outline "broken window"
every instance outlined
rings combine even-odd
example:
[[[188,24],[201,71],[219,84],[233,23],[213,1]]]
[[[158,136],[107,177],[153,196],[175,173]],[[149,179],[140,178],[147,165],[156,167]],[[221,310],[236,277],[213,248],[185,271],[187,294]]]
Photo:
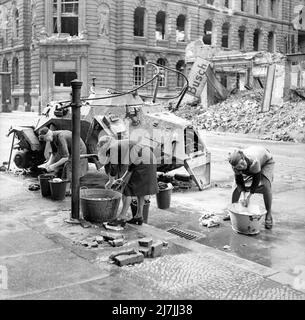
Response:
[[[142,85],[145,81],[145,62],[144,58],[140,57],[136,57],[133,69],[133,72],[134,86],[138,86]]]
[[[220,76],[220,82],[226,89],[227,87],[227,75],[222,73]]]
[[[159,87],[166,87],[167,73],[165,69],[161,67],[160,68],[161,73],[158,82],[159,80],[158,84],[159,82]],[[166,63],[165,59],[161,58],[160,58],[157,60],[157,64],[163,66],[167,65],[166,64]]]
[[[277,18],[277,1],[275,0],[270,0],[270,13],[271,17],[275,18],[276,16]]]
[[[179,60],[176,65],[176,70],[182,73],[184,73],[185,65],[185,61],[183,60]],[[182,88],[184,84],[184,78],[181,74],[177,73],[177,86],[178,88]]]
[[[261,30],[257,29],[254,31],[253,44],[253,50],[255,51],[259,51],[260,49],[260,31]]]
[[[229,23],[224,23],[222,27],[222,47],[224,48],[228,48],[229,46]]]
[[[4,57],[2,64],[2,71],[5,72],[9,72],[8,60],[5,58]]]
[[[244,27],[240,27],[238,32],[239,34],[239,50],[243,51],[245,48],[245,29]]]
[[[214,4],[214,0],[207,0],[207,4],[213,5]]]
[[[18,58],[15,57],[13,60],[12,65],[12,79],[13,85],[19,85],[19,63]]]
[[[275,48],[275,39],[274,34],[273,32],[269,32],[268,37],[268,51],[273,53]]]
[[[163,11],[159,11],[156,16],[156,39],[159,40],[164,40],[165,38],[165,33],[166,17],[166,13]]]
[[[211,20],[207,20],[205,23],[204,28],[204,35],[202,41],[203,39],[204,44],[209,45],[213,44],[212,43],[212,24]]]
[[[176,23],[176,41],[179,42],[184,42],[185,40],[185,32],[186,16],[181,14],[181,15],[178,16]]]
[[[227,8],[229,8],[229,0],[225,0],[224,2],[224,6]]]
[[[19,13],[18,9],[16,9],[14,15],[14,25],[13,29],[14,28],[13,32],[15,37],[18,38],[19,36]]]
[[[54,77],[54,85],[57,87],[70,87],[71,85],[71,81],[77,79],[77,73],[75,72],[69,72],[65,71],[63,72],[55,72],[53,73]]]
[[[71,35],[71,36],[78,35],[78,31],[79,9],[79,0],[53,0],[53,33],[65,33]]]
[[[141,7],[139,7],[135,9],[134,14],[134,36],[144,37],[145,16],[145,8]]]

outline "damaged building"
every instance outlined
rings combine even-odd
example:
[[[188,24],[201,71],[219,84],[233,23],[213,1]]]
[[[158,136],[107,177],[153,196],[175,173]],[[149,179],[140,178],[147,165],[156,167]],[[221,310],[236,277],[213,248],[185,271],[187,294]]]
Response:
[[[0,67],[2,84],[0,89],[2,109],[37,110],[39,105],[45,106],[49,100],[66,99],[70,97],[70,81],[77,78],[83,82],[82,96],[88,95],[91,79],[96,76],[96,84],[100,86],[127,90],[142,84],[151,77],[153,71],[144,64],[147,60],[185,72],[185,49],[190,42],[200,38],[206,45],[225,50],[237,50],[242,52],[263,51],[286,53],[296,53],[304,49],[303,20],[302,1],[292,0],[272,0],[268,1],[256,0],[154,0],[85,0],[0,0]],[[183,86],[183,78],[177,74],[165,72],[163,78],[159,79],[159,94],[170,95]],[[150,94],[154,88],[148,87],[143,93]]]

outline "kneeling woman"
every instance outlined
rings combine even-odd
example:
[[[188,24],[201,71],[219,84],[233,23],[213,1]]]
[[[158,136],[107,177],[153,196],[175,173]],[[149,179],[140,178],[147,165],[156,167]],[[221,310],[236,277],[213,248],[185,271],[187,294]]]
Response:
[[[120,140],[116,140],[108,136],[104,136],[99,139],[98,146],[98,155],[100,163],[104,166],[109,178],[106,188],[112,187],[117,190],[121,189],[123,194],[123,206],[121,211],[117,218],[109,223],[111,225],[119,225],[124,226],[127,219],[127,211],[131,203],[133,197],[137,197],[137,210],[136,214],[132,219],[127,221],[129,223],[142,225],[143,221],[143,209],[145,201],[145,196],[158,193],[157,174],[157,168],[156,159],[153,153],[149,147],[138,144],[128,139]]]

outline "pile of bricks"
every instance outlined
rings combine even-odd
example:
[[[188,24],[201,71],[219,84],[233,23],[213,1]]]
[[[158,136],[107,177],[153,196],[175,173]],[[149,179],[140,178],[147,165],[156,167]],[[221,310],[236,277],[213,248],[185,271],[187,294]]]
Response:
[[[119,247],[124,245],[125,241],[124,235],[118,233],[101,231],[101,235],[97,236],[94,238],[89,238],[85,240],[80,241],[77,243],[88,248],[98,248],[99,245],[107,243],[114,247]]]
[[[160,257],[162,254],[164,245],[165,247],[168,244],[159,240],[153,241],[153,238],[143,238],[138,241],[139,246],[136,251],[136,249],[127,250],[116,254],[111,254],[110,259],[112,260],[119,266],[134,265],[132,264],[142,263],[144,260],[144,258],[153,258]]]

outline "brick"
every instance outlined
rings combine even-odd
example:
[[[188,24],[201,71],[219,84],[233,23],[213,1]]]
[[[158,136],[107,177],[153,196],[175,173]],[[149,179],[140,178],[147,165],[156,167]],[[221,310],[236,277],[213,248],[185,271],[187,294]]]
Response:
[[[144,247],[140,247],[139,249],[139,253],[140,251],[144,256],[145,257],[150,257],[151,255],[151,251],[152,251],[151,247],[149,248]]]
[[[144,260],[144,255],[141,253],[135,253],[137,254],[125,255],[121,255],[114,258],[115,263],[120,266],[130,265],[131,264],[142,263]]]
[[[101,231],[101,235],[102,235],[105,241],[113,240],[123,238],[125,237],[121,234],[117,233],[113,233],[109,232]]]
[[[153,258],[158,257],[162,255],[163,243],[164,242],[157,240],[159,241],[154,242],[152,245],[151,250],[152,248],[151,257]]]
[[[99,244],[101,244],[105,241],[103,236],[96,236],[95,241]]]
[[[124,242],[124,239],[122,238],[120,239],[110,240],[109,243],[114,247],[116,247],[123,246]]]
[[[151,247],[151,246],[153,242],[152,238],[143,238],[138,241],[138,242],[140,246],[147,247]]]

